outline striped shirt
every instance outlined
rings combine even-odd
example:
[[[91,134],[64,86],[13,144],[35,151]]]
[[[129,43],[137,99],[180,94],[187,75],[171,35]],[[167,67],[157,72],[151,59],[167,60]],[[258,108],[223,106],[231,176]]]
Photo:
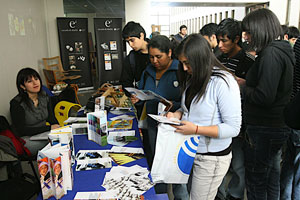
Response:
[[[254,62],[253,56],[242,49],[236,54],[236,55],[230,58],[229,58],[227,54],[223,54],[218,57],[219,61],[226,67],[236,75],[237,77],[246,79],[245,78],[247,72]]]
[[[294,51],[295,55],[296,63],[294,67],[293,81],[293,85],[292,98],[296,95],[296,93],[300,91],[300,36],[299,36],[294,46]]]

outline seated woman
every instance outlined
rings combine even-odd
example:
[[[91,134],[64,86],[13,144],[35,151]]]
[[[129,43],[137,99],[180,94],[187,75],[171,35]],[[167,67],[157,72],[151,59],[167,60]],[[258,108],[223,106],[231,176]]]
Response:
[[[172,106],[171,111],[176,111],[180,106],[180,91],[179,84],[177,78],[177,73],[179,61],[177,59],[173,59],[172,54],[172,45],[169,39],[165,36],[161,35],[157,35],[150,40],[148,44],[148,50],[151,63],[147,66],[145,70],[142,74],[139,84],[139,89],[149,90],[154,92],[165,98],[173,103],[173,108]],[[147,126],[148,134],[144,136],[144,146],[150,145],[150,151],[145,150],[149,166],[151,169],[155,151],[157,132],[157,122],[151,118],[147,116]],[[174,199],[188,199],[188,195],[186,185],[173,184]],[[147,114],[158,114],[158,108],[159,100],[151,100],[146,102],[146,110]],[[167,191],[166,184],[158,184],[154,187],[157,193],[166,193]],[[140,100],[135,97],[132,97],[132,102],[135,103]]]
[[[229,167],[231,160],[231,146],[232,138],[239,134],[241,122],[241,104],[239,87],[235,78],[215,57],[208,42],[200,35],[192,34],[182,41],[178,48],[179,61],[183,64],[178,68],[180,80],[183,80],[183,91],[181,102],[181,108],[174,113],[168,112],[166,117],[173,117],[181,120],[181,126],[175,126],[176,132],[188,135],[200,135],[198,147],[194,162],[190,198],[191,200],[208,199],[215,199],[218,188],[222,181]]]
[[[54,115],[53,107],[51,106],[50,99],[42,89],[42,82],[40,76],[34,69],[30,68],[22,68],[18,73],[16,82],[18,91],[18,95],[13,98],[10,102],[10,112],[12,120],[13,125],[16,129],[18,134],[26,141],[25,145],[31,152],[34,155],[49,142],[46,140],[30,141],[31,136],[45,132],[60,127]],[[50,123],[50,125],[46,125],[46,122]]]

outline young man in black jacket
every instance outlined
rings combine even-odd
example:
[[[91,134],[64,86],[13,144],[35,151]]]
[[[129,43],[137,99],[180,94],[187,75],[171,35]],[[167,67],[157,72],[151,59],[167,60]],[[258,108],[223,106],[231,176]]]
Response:
[[[128,55],[125,59],[123,64],[122,73],[120,79],[120,83],[125,87],[137,87],[143,71],[150,62],[149,58],[147,45],[148,43],[146,37],[146,33],[143,27],[138,23],[131,21],[125,25],[122,31],[122,36],[124,40],[126,40],[132,49]]]

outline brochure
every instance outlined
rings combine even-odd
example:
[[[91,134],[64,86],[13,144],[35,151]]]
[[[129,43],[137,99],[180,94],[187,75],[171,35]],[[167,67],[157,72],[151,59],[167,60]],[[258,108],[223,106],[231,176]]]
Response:
[[[78,123],[73,123],[72,126],[72,134],[75,135],[86,135],[88,132],[87,123],[80,123],[76,124]]]
[[[116,131],[109,131],[109,134],[107,138],[108,144],[114,145],[117,146],[123,146],[133,141],[137,140],[137,137],[135,137],[135,130],[118,130]]]
[[[109,157],[108,154],[110,150],[79,150],[77,154],[76,153],[76,158],[77,162],[79,160],[87,160],[94,159],[107,158]]]
[[[76,123],[84,123],[88,120],[87,119],[86,117],[69,117],[68,119],[64,121],[65,124]]]
[[[157,94],[152,91],[148,90],[141,90],[134,88],[130,87],[126,87],[125,90],[126,90],[130,93],[136,95],[136,97],[143,101],[152,100],[156,99],[157,100],[164,104],[166,106],[165,111],[166,112],[168,112],[170,110],[173,105],[174,104],[170,101],[166,99],[160,95]]]
[[[88,139],[93,141],[97,143],[102,146],[106,146],[107,144],[107,114],[106,110],[100,110],[100,111],[88,113],[87,115],[88,123],[87,121],[88,131]]]
[[[77,192],[75,198],[74,196],[74,200],[117,200],[117,195],[115,193],[103,191],[94,191],[92,192]]]
[[[108,129],[110,131],[114,130],[127,129],[132,129],[133,121],[134,120],[116,120],[112,121],[108,121],[107,123]]]
[[[106,190],[106,192],[111,192],[115,194],[116,194],[118,199],[139,199],[141,195],[147,191],[155,185],[151,182],[151,181],[148,176],[149,175],[149,171],[147,169],[137,165],[135,165],[130,167],[118,166],[114,167],[113,166],[109,173],[107,171],[102,185]]]
[[[174,125],[181,125],[181,121],[179,119],[175,118],[168,118],[164,116],[151,114],[148,114],[148,116],[149,116],[155,120],[161,123],[164,123]]]
[[[107,168],[111,168],[112,166],[112,162],[111,158],[107,157],[107,158],[96,159],[82,160],[77,160],[76,171],[82,171],[91,170]]]
[[[111,153],[113,152],[109,153],[109,155],[115,163],[119,165],[123,165],[146,157],[145,156],[144,154],[136,153],[121,153],[123,152],[115,153]]]
[[[40,177],[42,192],[43,199],[48,199],[49,197],[54,196],[59,199],[67,193],[67,190],[72,190],[73,186],[73,173],[71,165],[71,151],[69,145],[64,145],[58,144],[51,147],[50,142],[48,145],[38,152],[37,160]]]
[[[31,136],[30,139],[31,141],[40,140],[48,140],[48,135],[50,132],[51,131],[47,131],[36,135]]]

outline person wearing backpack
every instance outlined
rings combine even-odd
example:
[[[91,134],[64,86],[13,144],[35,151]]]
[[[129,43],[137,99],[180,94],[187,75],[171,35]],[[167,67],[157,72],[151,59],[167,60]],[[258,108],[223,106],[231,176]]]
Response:
[[[146,33],[143,27],[138,23],[131,21],[125,25],[122,31],[122,36],[125,41],[129,44],[132,49],[126,57],[124,61],[121,75],[120,82],[123,87],[137,87],[142,74],[146,67],[150,62],[148,52],[147,43],[148,45],[148,40],[146,37]]]
[[[60,127],[54,115],[53,106],[52,106],[49,98],[42,89],[42,81],[39,74],[34,69],[30,68],[22,68],[18,73],[16,82],[18,93],[10,102],[10,111],[12,123],[16,130],[18,135],[22,137],[26,142],[25,146],[29,149],[32,154],[34,155],[49,142],[46,140],[30,141],[31,136],[45,132]],[[50,125],[46,125],[47,121]]]

